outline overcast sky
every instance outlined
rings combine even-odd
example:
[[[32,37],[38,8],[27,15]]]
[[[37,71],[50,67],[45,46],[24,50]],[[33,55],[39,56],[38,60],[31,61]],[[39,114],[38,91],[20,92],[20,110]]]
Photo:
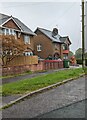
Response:
[[[0,5],[0,13],[5,13],[3,14],[11,15],[18,18],[19,19],[32,30],[34,31],[37,27],[45,28],[49,30],[51,30],[55,27],[57,27],[59,30],[59,34],[62,36],[69,36],[70,40],[71,40],[72,44],[70,48],[71,51],[75,52],[78,48],[82,46],[81,43],[81,10],[80,2],[47,2],[26,2],[23,1],[19,2],[1,2]]]

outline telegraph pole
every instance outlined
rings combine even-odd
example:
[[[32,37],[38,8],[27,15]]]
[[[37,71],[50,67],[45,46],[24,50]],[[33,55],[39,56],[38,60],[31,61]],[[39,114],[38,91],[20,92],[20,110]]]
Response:
[[[85,64],[85,53],[84,40],[84,0],[82,0],[82,66],[84,70]]]

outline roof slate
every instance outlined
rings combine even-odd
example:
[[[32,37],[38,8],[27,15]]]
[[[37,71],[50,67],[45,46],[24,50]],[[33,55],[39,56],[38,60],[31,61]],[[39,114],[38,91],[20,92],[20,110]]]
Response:
[[[47,30],[42,28],[36,28],[39,30],[49,38],[54,42],[62,43],[63,42],[59,39],[62,37],[58,34],[56,36],[52,36],[52,31]]]
[[[58,34],[56,36],[52,36],[52,31],[45,29],[37,27],[36,31],[35,32],[38,30],[42,32],[44,34],[54,42],[63,43],[65,43],[66,39],[67,41],[68,36],[65,36],[63,37]],[[69,39],[69,41],[71,45],[71,41]]]
[[[23,23],[18,19],[14,17],[6,15],[0,13],[0,25],[1,25],[5,22],[12,17],[15,21],[21,28],[22,31],[20,32],[26,33],[32,35],[37,35],[31,30]]]

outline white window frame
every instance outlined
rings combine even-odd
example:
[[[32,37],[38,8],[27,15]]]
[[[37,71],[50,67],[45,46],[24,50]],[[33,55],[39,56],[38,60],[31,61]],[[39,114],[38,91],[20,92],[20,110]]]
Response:
[[[33,56],[33,52],[25,52],[25,54],[24,52],[25,56]]]
[[[28,35],[24,35],[24,43],[26,44],[30,44],[30,36]],[[28,40],[25,40],[26,39]]]
[[[6,35],[16,35],[16,33],[14,29],[5,28],[3,33]],[[8,29],[8,34],[7,32]],[[11,31],[12,31],[12,32],[11,33]]]
[[[38,45],[37,46],[37,51],[39,52],[43,50],[41,50],[42,46],[40,44]]]

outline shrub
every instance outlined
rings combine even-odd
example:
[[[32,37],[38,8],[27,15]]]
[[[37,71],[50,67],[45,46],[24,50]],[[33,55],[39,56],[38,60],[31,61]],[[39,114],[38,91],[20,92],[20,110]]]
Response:
[[[76,63],[82,65],[82,59],[77,59],[76,61],[78,62]],[[85,64],[87,67],[87,59],[85,59]]]

